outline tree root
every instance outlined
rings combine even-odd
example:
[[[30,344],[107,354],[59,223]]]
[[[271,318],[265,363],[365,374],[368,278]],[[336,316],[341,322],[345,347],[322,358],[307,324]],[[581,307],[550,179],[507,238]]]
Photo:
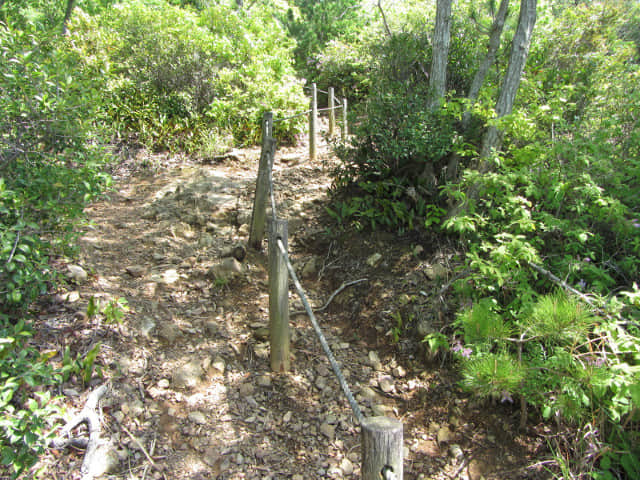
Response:
[[[68,446],[87,447],[81,468],[82,480],[92,480],[97,476],[96,471],[93,467],[100,442],[100,420],[97,409],[99,401],[109,389],[106,384],[99,387],[90,393],[82,410],[67,423],[62,429],[58,437],[54,439],[50,442],[50,447],[58,449],[62,449]],[[74,438],[70,436],[72,430],[84,422],[88,423],[89,439],[79,438]]]

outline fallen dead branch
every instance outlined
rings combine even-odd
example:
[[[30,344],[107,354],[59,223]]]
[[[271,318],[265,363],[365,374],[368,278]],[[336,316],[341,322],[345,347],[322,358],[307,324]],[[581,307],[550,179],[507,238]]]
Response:
[[[338,294],[348,287],[354,285],[364,282],[368,281],[367,277],[360,279],[348,282],[344,282],[339,288],[332,293],[327,301],[323,306],[314,310],[317,312],[323,311],[328,308],[330,304]],[[306,313],[305,309],[304,310],[296,311],[292,312],[292,315],[297,315]]]
[[[141,450],[151,465],[155,467],[156,465],[150,453],[148,453],[144,446],[125,426],[121,424],[122,429],[127,433],[132,440]]]
[[[590,297],[574,288],[558,277],[549,271],[534,263],[529,262],[530,267],[545,276],[554,283],[560,286],[567,291],[574,294],[590,306],[596,311],[607,318],[617,321],[619,325],[625,326],[626,325],[635,325],[636,327],[640,327],[640,323],[629,320],[618,314],[608,312],[607,310],[597,305]]]
[[[538,265],[532,262],[529,262],[529,265],[535,270],[545,276],[553,282],[560,286],[567,291],[568,291],[579,297],[581,299],[586,303],[596,309],[600,310],[598,306],[594,304],[591,298],[581,292],[577,290],[555,275],[549,271]]]

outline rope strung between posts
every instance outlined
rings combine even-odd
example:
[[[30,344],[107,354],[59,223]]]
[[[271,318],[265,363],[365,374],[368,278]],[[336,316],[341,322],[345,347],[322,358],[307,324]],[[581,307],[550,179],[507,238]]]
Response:
[[[318,88],[316,88],[316,91],[322,93],[329,95],[327,94],[330,92],[322,90]],[[312,90],[312,87],[308,86],[304,86],[303,88],[307,90]]]
[[[305,293],[296,275],[285,248],[280,238],[277,238],[277,245],[286,263],[289,274],[293,281],[295,286],[322,346],[343,391],[350,405],[358,423],[362,423],[364,417],[350,390],[348,385],[334,357],[311,308]],[[275,222],[277,218],[276,204],[275,199],[275,189],[273,179],[273,167],[275,159],[274,156],[270,155],[269,162],[269,173],[268,178],[273,221]],[[343,285],[333,294],[322,309],[326,308],[336,295],[347,286],[366,281],[366,279],[360,279]]]
[[[305,293],[298,279],[281,239],[277,238],[277,245],[286,263],[289,274],[293,281],[295,286],[322,346],[343,391],[359,424],[365,419],[351,392],[349,387],[337,363],[311,308]],[[272,217],[275,223],[277,216],[275,197],[275,191],[272,173],[274,162],[274,156],[270,156],[269,161],[269,174],[268,178],[269,184],[272,213]],[[366,281],[366,279],[360,279],[343,285],[333,294],[322,309],[326,308],[336,295],[347,286]]]
[[[275,119],[273,121],[274,124],[280,122],[281,122],[292,119],[302,116],[307,115],[312,112],[311,110],[307,110],[300,113],[292,115],[287,117]],[[334,99],[334,107],[329,107],[325,108],[317,109],[317,112],[321,112],[330,110],[334,109],[335,111],[335,107],[341,107],[343,104],[338,100]]]
[[[310,111],[312,110],[308,110],[306,111],[286,117],[273,120],[273,122],[274,124],[280,122],[288,120],[302,116],[307,115],[312,112]]]
[[[339,367],[313,312],[310,306],[305,293],[296,275],[285,248],[281,239],[277,238],[277,245],[285,261],[287,268],[296,288],[297,292],[301,299],[306,312],[308,315],[318,338],[343,391],[349,403],[358,423],[362,424],[364,417]]]
[[[321,112],[331,110],[335,110],[335,107],[331,108],[333,107],[329,107],[325,108],[317,109],[317,112]]]

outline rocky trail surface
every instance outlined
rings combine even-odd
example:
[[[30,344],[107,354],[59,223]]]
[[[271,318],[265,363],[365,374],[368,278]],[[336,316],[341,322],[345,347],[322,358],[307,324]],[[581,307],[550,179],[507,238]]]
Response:
[[[108,197],[87,210],[91,223],[82,237],[80,259],[73,265],[60,265],[73,279],[43,307],[37,341],[56,353],[52,360],[62,365],[65,348],[78,366],[60,390],[70,415],[82,409],[90,392],[106,382],[110,389],[100,402],[105,479],[358,479],[361,459],[359,429],[326,359],[299,300],[291,292],[292,372],[274,375],[269,368],[266,253],[246,249],[259,149],[237,150],[215,164],[196,164],[185,159],[156,156],[129,159],[116,174],[116,188]],[[517,413],[512,406],[478,404],[458,390],[455,378],[437,362],[429,366],[409,331],[413,321],[423,333],[439,326],[444,314],[427,303],[428,292],[439,290],[450,274],[446,267],[447,257],[413,239],[399,240],[381,235],[338,235],[324,213],[333,160],[324,146],[316,163],[310,164],[303,149],[279,149],[273,174],[280,218],[289,218],[289,251],[314,307],[322,307],[344,281],[368,279],[341,291],[317,317],[365,416],[382,415],[399,418],[405,424],[405,479],[486,479],[547,478],[541,468],[530,468],[541,448],[539,439],[517,431]],[[84,451],[69,448],[49,451],[40,464],[50,479],[78,479]],[[98,352],[93,367],[82,362],[92,349]],[[86,385],[81,377],[87,369],[94,375]],[[400,317],[410,307],[415,315]]]

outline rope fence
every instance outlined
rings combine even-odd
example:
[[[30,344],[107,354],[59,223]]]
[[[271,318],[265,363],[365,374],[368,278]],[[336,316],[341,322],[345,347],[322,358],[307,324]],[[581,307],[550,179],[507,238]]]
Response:
[[[317,109],[318,112],[320,112],[334,110],[334,108],[328,107],[324,108]]]
[[[303,116],[307,115],[312,112],[310,111],[312,110],[308,110],[303,112],[286,117],[274,120],[274,123],[282,122],[285,121]]]
[[[312,86],[304,86],[303,88],[306,90],[313,90],[315,84],[310,85]],[[319,89],[316,88],[316,91],[320,93],[329,94],[329,93],[330,92]],[[330,88],[332,88],[331,86]]]
[[[314,329],[317,336],[342,389],[359,424],[363,423],[365,419],[359,406],[355,400],[349,387],[334,356],[311,308],[304,290],[298,279],[283,243],[281,239],[277,237],[276,242],[281,254],[285,261],[287,269]]]
[[[276,142],[273,136],[273,123],[309,114],[309,159],[314,162],[316,155],[317,114],[321,111],[329,111],[329,135],[333,137],[335,130],[335,107],[317,109],[317,85],[312,84],[311,109],[283,119],[274,120],[272,111],[264,114],[262,124],[262,150],[260,156],[249,240],[249,246],[260,251],[265,232],[266,204],[270,200],[271,208],[268,249],[270,366],[273,372],[288,373],[290,366],[289,280],[291,279],[344,395],[350,406],[356,421],[361,426],[361,451],[362,455],[361,478],[365,480],[403,480],[403,423],[393,418],[385,417],[365,417],[355,399],[329,346],[290,260],[288,253],[288,220],[278,218],[272,172],[276,149]],[[339,104],[343,110],[342,139],[346,142],[347,130],[347,102],[346,98]],[[329,105],[336,105],[334,90],[331,86],[327,92]],[[346,283],[331,296],[325,307],[345,285],[352,285],[367,280],[362,279]]]

